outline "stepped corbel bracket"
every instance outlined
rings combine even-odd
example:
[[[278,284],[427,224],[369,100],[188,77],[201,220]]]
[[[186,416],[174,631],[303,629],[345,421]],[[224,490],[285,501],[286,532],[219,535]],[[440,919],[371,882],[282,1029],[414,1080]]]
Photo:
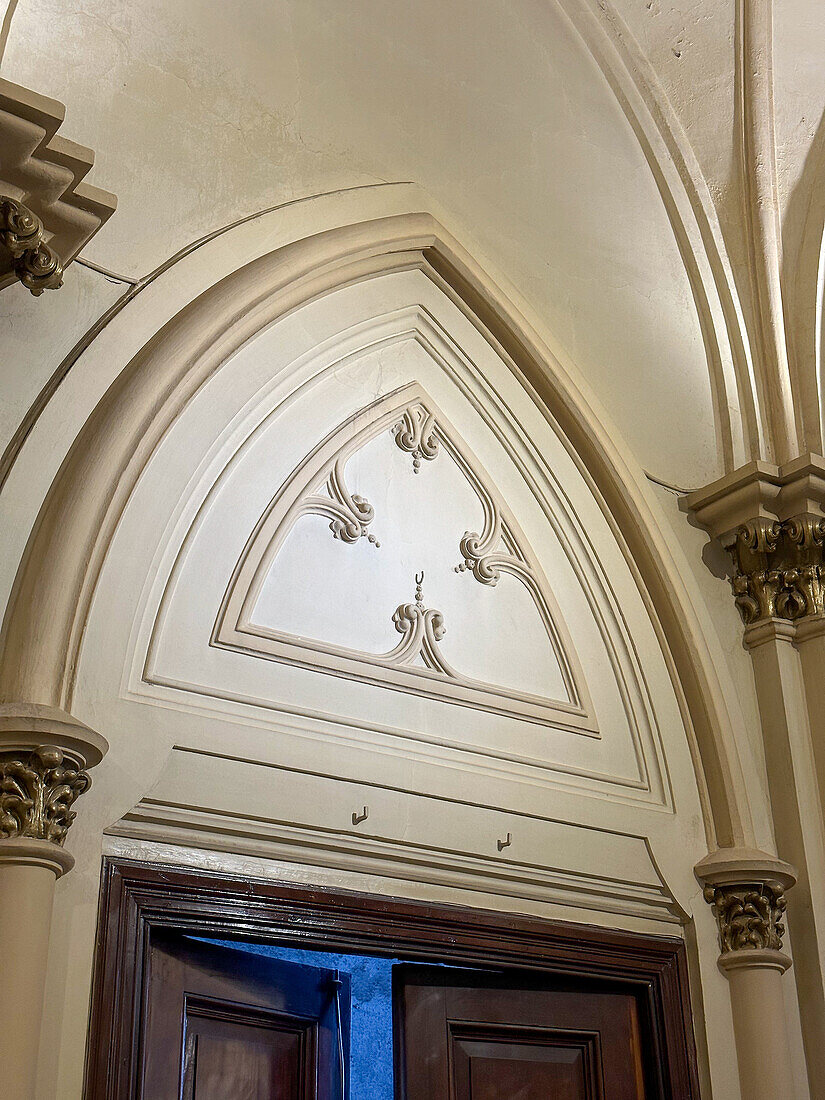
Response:
[[[10,197],[0,195],[0,242],[11,255],[11,268],[17,278],[35,297],[48,289],[56,289],[63,284],[63,266],[59,256],[44,240],[45,231],[41,220],[28,208]]]
[[[66,113],[62,103],[0,78],[0,197],[0,290],[19,281],[35,295],[62,285],[62,273],[115,210],[116,196],[86,183],[84,179],[94,163],[93,151],[57,135]]]

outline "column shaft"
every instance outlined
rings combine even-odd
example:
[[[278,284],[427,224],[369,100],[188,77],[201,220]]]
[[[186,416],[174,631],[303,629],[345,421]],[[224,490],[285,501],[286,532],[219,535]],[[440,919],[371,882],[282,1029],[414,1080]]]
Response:
[[[10,1100],[31,1100],[34,1092],[54,892],[56,879],[55,870],[46,863],[4,862],[0,845],[0,987],[4,1009],[0,1037],[0,1068],[3,1095]]]
[[[763,1100],[767,1097],[787,1099],[793,1097],[793,1075],[783,1003],[782,974],[784,966],[772,960],[759,961],[753,956],[779,953],[741,951],[723,958],[719,963],[727,973],[729,980],[742,1100]],[[728,965],[727,960],[732,960],[734,965]]]
[[[823,832],[821,797],[817,777],[817,765],[800,655],[794,643],[796,632],[791,625],[769,620],[748,628],[745,637],[753,661],[763,734],[777,846],[797,868],[798,880],[794,890],[794,908],[789,920],[797,964],[793,969],[802,1009],[801,1022],[811,1091],[818,1096],[825,1085],[825,968],[825,836]]]

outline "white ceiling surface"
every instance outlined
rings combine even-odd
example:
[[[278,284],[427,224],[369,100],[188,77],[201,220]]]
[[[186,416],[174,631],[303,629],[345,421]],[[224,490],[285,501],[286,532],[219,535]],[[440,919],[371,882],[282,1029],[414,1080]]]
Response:
[[[88,259],[132,277],[145,274],[192,240],[249,213],[300,196],[369,182],[415,180],[447,211],[453,231],[488,265],[511,280],[545,323],[556,347],[590,382],[639,461],[659,476],[684,485],[700,485],[719,473],[710,391],[699,326],[686,276],[652,173],[611,89],[557,4],[541,0],[421,0],[413,5],[383,0],[259,0],[221,5],[211,0],[91,0],[70,7],[64,0],[20,0],[11,23],[3,75],[67,103],[63,133],[96,149],[94,181],[118,194],[119,210],[83,253]],[[691,79],[697,128],[716,109]],[[684,69],[695,62],[715,33],[713,21],[683,57]],[[706,84],[720,103],[729,91],[713,81],[713,59],[705,59]],[[663,13],[649,24],[670,28],[675,19]]]

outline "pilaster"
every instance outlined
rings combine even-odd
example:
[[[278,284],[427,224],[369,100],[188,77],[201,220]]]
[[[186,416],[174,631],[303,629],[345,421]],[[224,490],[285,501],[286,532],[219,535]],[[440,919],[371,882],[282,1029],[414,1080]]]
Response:
[[[105,739],[60,709],[32,704],[1,704],[0,709],[0,961],[0,1003],[7,1007],[0,1030],[0,1064],[3,1081],[3,1095],[12,1100],[31,1100],[34,1093],[55,880],[72,868],[74,860],[63,844],[76,814],[74,803],[91,786],[88,770],[100,762],[108,747]]]
[[[732,597],[744,624],[743,643],[750,654],[753,666],[777,847],[798,867],[798,880],[788,917],[794,945],[794,968],[812,1096],[825,1094],[825,951],[825,703],[821,686],[825,681],[825,458],[808,454],[780,467],[758,461],[685,498],[687,507],[730,554]],[[736,972],[736,990],[770,982],[769,971],[782,969],[774,955],[763,955],[758,980],[753,967],[723,954],[722,966],[731,978]],[[776,949],[765,945],[762,952]]]

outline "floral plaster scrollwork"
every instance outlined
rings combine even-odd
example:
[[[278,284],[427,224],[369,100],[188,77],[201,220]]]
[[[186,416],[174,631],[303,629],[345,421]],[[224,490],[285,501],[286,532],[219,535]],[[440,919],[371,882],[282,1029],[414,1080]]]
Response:
[[[374,507],[362,496],[350,493],[346,485],[344,473],[344,462],[340,460],[335,463],[326,483],[327,497],[317,493],[310,496],[303,503],[302,514],[315,514],[327,517],[330,521],[329,527],[334,537],[352,545],[364,536],[376,547],[380,547],[380,543],[368,529],[375,517]]]
[[[51,746],[41,746],[29,753],[9,752],[0,753],[0,838],[29,837],[62,845],[75,816],[72,806],[76,799],[88,789],[90,782],[88,774],[71,762],[67,762],[61,749]]]
[[[416,599],[414,603],[405,603],[398,606],[392,616],[396,630],[404,635],[404,640],[383,659],[398,665],[411,663],[420,656],[427,668],[447,676],[456,677],[456,673],[438,652],[437,643],[441,641],[446,632],[444,617],[440,611],[427,609],[423,601],[423,573],[416,575]]]
[[[418,474],[423,460],[433,461],[439,453],[439,442],[436,423],[434,414],[421,404],[417,402],[404,410],[401,420],[392,429],[396,444],[401,450],[413,455],[413,471]]]
[[[235,569],[213,632],[213,644],[302,666],[439,697],[493,711],[596,734],[592,708],[569,639],[563,636],[553,599],[522,536],[493,485],[418,384],[412,383],[379,399],[336,428],[307,455],[271,501]],[[386,431],[397,448],[413,457],[413,471],[442,454],[456,465],[484,510],[480,533],[466,532],[456,548],[462,557],[457,569],[485,585],[494,587],[505,572],[528,590],[560,672],[562,684],[556,698],[477,679],[449,665],[438,648],[446,630],[443,611],[424,605],[418,576],[415,601],[390,604],[393,625],[402,638],[395,647],[377,652],[284,630],[257,618],[257,601],[283,545],[301,516],[324,516],[334,539],[345,549],[365,539],[379,547],[371,528],[379,518],[372,504],[348,485],[350,459]],[[393,533],[388,527],[382,556],[387,555]]]
[[[705,900],[711,905],[718,924],[721,951],[723,955],[736,951],[764,949],[780,951],[785,930],[781,920],[786,908],[784,889],[777,884],[764,883],[739,885],[707,885],[704,890]]]

